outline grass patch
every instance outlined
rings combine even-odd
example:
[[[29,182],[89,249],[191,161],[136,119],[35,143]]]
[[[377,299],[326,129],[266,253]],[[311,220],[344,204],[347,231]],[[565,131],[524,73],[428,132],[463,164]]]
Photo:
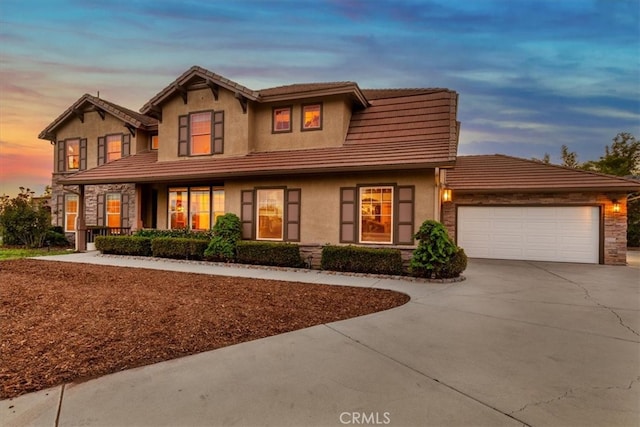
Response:
[[[73,253],[73,249],[63,248],[31,248],[27,249],[23,248],[7,247],[0,247],[0,260],[18,259],[23,258],[42,256],[53,255],[59,255]]]

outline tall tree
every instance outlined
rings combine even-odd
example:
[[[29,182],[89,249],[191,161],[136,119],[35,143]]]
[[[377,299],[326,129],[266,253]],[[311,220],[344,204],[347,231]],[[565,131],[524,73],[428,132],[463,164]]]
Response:
[[[640,174],[640,142],[630,133],[623,132],[617,134],[610,146],[605,146],[605,155],[601,157],[597,162],[594,162],[597,171],[613,175],[622,176],[631,176]]]
[[[580,166],[577,160],[577,156],[576,152],[570,152],[567,146],[562,144],[561,149],[561,155],[563,163],[562,165],[568,167],[573,168],[577,168]]]

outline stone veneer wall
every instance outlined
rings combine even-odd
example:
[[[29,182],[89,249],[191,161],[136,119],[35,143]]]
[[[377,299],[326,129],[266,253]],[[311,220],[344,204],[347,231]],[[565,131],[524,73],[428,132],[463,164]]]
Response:
[[[582,192],[560,193],[476,193],[472,194],[458,193],[454,191],[453,202],[443,204],[442,215],[442,221],[449,231],[450,235],[455,239],[456,235],[456,206],[473,205],[502,205],[506,206],[529,205],[601,205],[604,213],[604,264],[611,265],[626,265],[626,254],[627,210],[625,193],[605,193]],[[620,213],[613,212],[612,200],[618,200],[620,204]]]
[[[135,184],[110,184],[106,185],[85,185],[85,226],[96,226],[98,219],[97,210],[98,194],[115,193],[125,194],[129,195],[129,227],[134,230],[137,224],[136,193]],[[62,224],[64,227],[64,219],[63,214],[64,210],[64,206],[58,206],[58,195],[63,195],[72,191],[79,192],[79,186],[68,186],[64,187],[57,182],[57,178],[54,174],[52,185],[52,196],[51,200],[52,212],[52,225]],[[70,242],[75,242],[75,233],[65,233]]]

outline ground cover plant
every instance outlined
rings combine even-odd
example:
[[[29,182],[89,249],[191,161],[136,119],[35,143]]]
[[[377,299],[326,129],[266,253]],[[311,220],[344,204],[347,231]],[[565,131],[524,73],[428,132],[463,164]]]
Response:
[[[8,398],[69,382],[81,380],[140,366],[316,325],[384,310],[406,303],[408,296],[396,292],[376,289],[320,285],[116,267],[26,259],[0,261],[0,399]]]
[[[29,248],[4,246],[0,246],[0,260],[16,259],[21,258],[54,255],[59,255],[73,253],[73,249],[63,248]]]

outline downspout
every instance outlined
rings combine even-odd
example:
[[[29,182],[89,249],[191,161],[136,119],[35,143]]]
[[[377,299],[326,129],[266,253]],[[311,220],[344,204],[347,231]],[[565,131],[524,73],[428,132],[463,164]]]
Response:
[[[434,179],[435,183],[434,188],[434,211],[433,218],[437,221],[441,222],[441,197],[440,193],[441,181],[441,171],[439,167],[435,167],[435,175]]]

